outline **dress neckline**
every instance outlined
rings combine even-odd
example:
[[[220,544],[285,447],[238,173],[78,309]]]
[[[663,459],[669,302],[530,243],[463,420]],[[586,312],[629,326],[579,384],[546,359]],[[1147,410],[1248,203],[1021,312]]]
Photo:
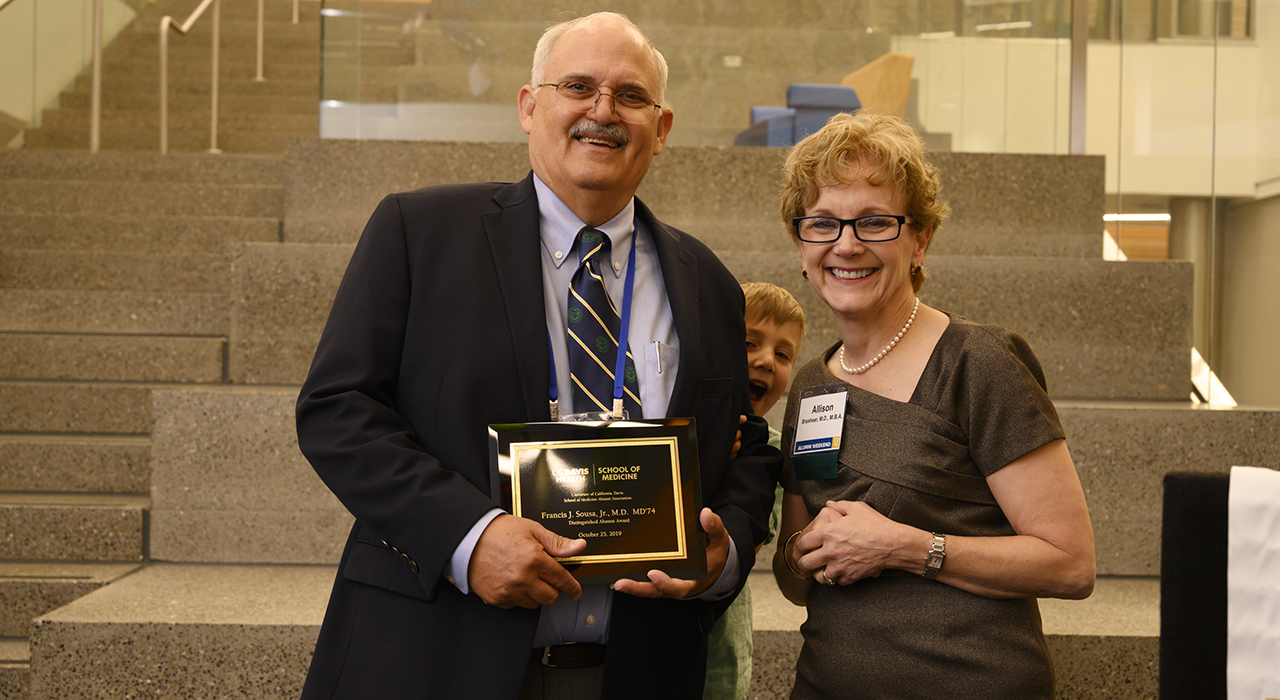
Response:
[[[937,340],[910,396],[907,401],[900,401],[868,390],[854,385],[841,378],[834,375],[828,367],[827,363],[844,342],[840,339],[820,355],[822,372],[828,377],[839,383],[846,385],[852,390],[869,396],[873,396],[899,405],[918,404],[921,387],[926,386],[926,379],[930,380],[929,385],[936,383],[934,379],[938,373],[939,350],[953,333],[957,318],[947,311],[941,311],[948,319],[948,324]]]

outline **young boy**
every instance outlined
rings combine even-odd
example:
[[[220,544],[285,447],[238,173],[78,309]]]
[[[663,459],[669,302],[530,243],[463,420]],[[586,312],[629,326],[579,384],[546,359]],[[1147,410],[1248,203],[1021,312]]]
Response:
[[[792,295],[783,288],[768,283],[749,283],[742,285],[745,297],[746,344],[749,374],[749,390],[753,410],[757,416],[766,414],[786,390],[804,333],[805,314]],[[704,700],[741,700],[747,697],[752,667],[752,609],[749,583],[715,625],[710,635]],[[781,497],[778,493],[770,526],[770,539],[776,531],[777,514]],[[770,426],[770,444],[779,448],[780,432]]]

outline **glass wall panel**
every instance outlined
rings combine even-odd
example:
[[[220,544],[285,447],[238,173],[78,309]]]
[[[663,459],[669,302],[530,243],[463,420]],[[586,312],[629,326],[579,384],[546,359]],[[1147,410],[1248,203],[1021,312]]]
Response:
[[[609,6],[640,24],[667,58],[671,72],[665,102],[674,109],[679,126],[671,136],[674,145],[730,145],[744,140],[763,108],[786,108],[792,84],[853,85],[864,108],[903,115],[925,133],[932,147],[942,150],[1066,153],[1068,136],[1069,2],[1053,0],[961,0],[954,2],[849,0],[826,2],[635,0]],[[552,3],[518,2],[502,9],[466,2],[423,3],[363,0],[324,0],[323,78],[322,137],[519,141],[525,138],[514,119],[516,93],[526,84],[533,48],[547,24],[573,16]],[[574,8],[585,14],[600,8],[585,6]]]
[[[20,129],[40,126],[43,110],[55,106],[58,96],[92,60],[94,0],[13,0],[0,9],[0,75],[5,76],[0,82],[0,136],[8,136],[0,146],[21,146]],[[103,0],[103,40],[104,46],[136,17],[136,11],[120,0]]]
[[[1089,152],[1107,156],[1108,227],[1128,258],[1191,260],[1195,266],[1193,346],[1205,372],[1221,381],[1201,390],[1208,403],[1280,407],[1280,373],[1274,368],[1275,326],[1271,300],[1280,290],[1269,271],[1280,261],[1280,139],[1275,136],[1280,109],[1274,98],[1280,83],[1269,68],[1280,59],[1280,20],[1274,3],[1255,5],[1244,0],[1162,0],[1119,2],[1091,0],[1089,62]]]

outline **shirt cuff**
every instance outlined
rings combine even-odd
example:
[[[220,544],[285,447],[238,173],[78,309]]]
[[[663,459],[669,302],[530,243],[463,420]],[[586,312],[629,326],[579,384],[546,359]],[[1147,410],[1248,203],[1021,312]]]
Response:
[[[726,561],[720,576],[714,584],[694,598],[706,600],[717,600],[722,599],[733,593],[738,587],[740,571],[740,564],[735,541],[730,537]]]
[[[447,580],[458,588],[464,595],[470,593],[466,574],[469,570],[469,562],[479,538],[490,522],[498,516],[506,513],[502,509],[494,508],[480,517],[456,548],[444,570],[444,575]],[[460,577],[455,576],[454,572],[464,572]]]

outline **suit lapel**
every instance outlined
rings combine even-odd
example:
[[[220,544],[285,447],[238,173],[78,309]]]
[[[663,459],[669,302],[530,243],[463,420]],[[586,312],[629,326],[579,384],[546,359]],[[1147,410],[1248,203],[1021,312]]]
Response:
[[[499,209],[485,212],[482,217],[514,344],[513,352],[517,360],[522,393],[528,418],[532,420],[549,420],[548,402],[550,355],[547,336],[540,250],[539,211],[531,174],[522,181],[503,188],[493,198]]]
[[[668,416],[688,415],[691,410],[696,378],[701,374],[697,365],[702,352],[702,339],[700,322],[699,275],[697,258],[684,247],[680,233],[658,221],[640,200],[636,199],[637,215],[651,233],[657,252],[680,346],[679,363],[676,380],[668,408]]]

